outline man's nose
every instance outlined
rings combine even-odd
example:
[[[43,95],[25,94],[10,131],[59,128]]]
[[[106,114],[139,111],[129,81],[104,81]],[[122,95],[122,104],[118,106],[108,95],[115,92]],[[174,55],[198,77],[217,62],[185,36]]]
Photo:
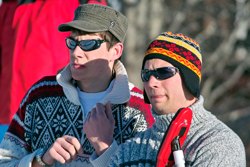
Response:
[[[147,83],[149,87],[158,87],[159,83],[159,80],[153,75],[151,75]]]
[[[82,57],[83,56],[83,52],[84,52],[77,44],[75,48],[76,49],[71,50],[71,56],[78,57]]]

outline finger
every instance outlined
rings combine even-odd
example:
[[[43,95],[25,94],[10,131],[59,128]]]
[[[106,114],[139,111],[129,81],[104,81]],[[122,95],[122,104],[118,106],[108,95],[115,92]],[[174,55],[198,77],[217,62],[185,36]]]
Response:
[[[55,143],[54,143],[52,148],[50,149],[50,153],[52,157],[53,157],[58,161],[63,164],[66,162],[71,162],[71,156],[68,150],[64,148],[67,148],[67,145],[71,145],[63,138],[58,138]]]
[[[106,108],[105,112],[107,116],[108,119],[113,122],[114,120],[113,113],[112,115],[111,103],[109,100],[108,103],[107,103],[105,108]]]
[[[65,159],[67,162],[68,163],[72,162],[71,161],[71,157],[75,160],[77,157],[77,151],[74,145],[70,143],[68,143],[61,146],[67,151],[70,156],[68,158],[68,155],[65,155]],[[69,140],[65,140],[68,142],[69,142]]]
[[[89,116],[90,112],[89,112],[86,117],[83,123],[84,126],[88,121],[89,120]]]
[[[91,118],[92,119],[96,117],[96,108],[92,108],[90,112],[88,114],[87,121],[91,122]]]
[[[85,121],[89,121],[91,117],[91,113],[93,109],[89,111],[85,120]]]
[[[96,115],[96,108],[93,108],[91,111],[91,115],[90,116],[92,117]]]
[[[66,157],[62,155],[68,154],[69,156],[70,158],[70,156],[63,148],[59,147],[57,148],[53,148],[49,150],[49,153],[52,157],[53,158],[57,161],[61,163],[62,164],[64,164],[66,162],[65,158]],[[51,163],[47,163],[47,161],[45,157],[45,154],[43,157],[43,161],[48,164],[49,164]]]
[[[71,157],[74,158],[76,157],[77,153],[77,151],[75,147],[75,143],[71,140],[74,140],[74,137],[65,135],[65,136],[62,138],[66,141],[62,143],[62,147],[68,154],[61,155],[64,156],[64,157],[67,162],[67,163],[71,163],[72,160]],[[77,138],[76,140],[78,141]]]
[[[70,136],[65,136],[66,141],[70,143],[71,145],[71,146],[68,146],[68,150],[70,151],[71,155],[74,160],[77,158],[76,152],[80,154],[83,154],[83,149],[80,143],[77,138]],[[72,145],[73,147],[71,147]]]
[[[104,104],[98,103],[96,105],[96,114],[103,115],[104,117],[104,114],[106,118],[106,114],[104,110],[105,110],[105,107],[102,105]]]
[[[57,154],[53,147],[54,145],[55,144],[51,145],[51,147],[46,151],[42,157],[42,161],[46,163],[47,164],[52,165],[57,161],[61,159],[62,160],[63,160],[63,156],[62,158],[60,154]],[[55,153],[51,153],[51,152],[55,152]]]

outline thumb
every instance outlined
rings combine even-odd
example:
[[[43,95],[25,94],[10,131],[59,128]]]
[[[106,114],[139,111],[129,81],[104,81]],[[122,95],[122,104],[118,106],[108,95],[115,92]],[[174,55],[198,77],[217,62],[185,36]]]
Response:
[[[111,103],[112,102],[108,101],[105,107],[107,109],[105,110],[107,118],[112,121],[113,120],[114,120],[111,107]]]

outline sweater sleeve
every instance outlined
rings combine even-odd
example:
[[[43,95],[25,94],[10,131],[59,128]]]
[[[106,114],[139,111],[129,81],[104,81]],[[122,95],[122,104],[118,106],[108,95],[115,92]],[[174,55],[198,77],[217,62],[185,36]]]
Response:
[[[109,163],[108,167],[119,167],[119,162],[118,164],[119,159],[118,161],[118,155],[116,154],[114,154],[110,160]]]
[[[126,144],[124,143],[122,144],[121,144],[111,157],[108,162],[108,165],[106,166],[111,167],[119,167],[122,163],[123,165],[123,158],[120,157],[123,157],[123,154],[126,149],[123,149],[123,146]]]
[[[118,146],[115,140],[113,140],[113,142],[109,148],[99,157],[97,156],[96,152],[93,153],[90,158],[90,163],[91,161],[92,165],[97,167],[102,166],[107,166],[107,162],[108,163],[110,158],[113,154],[118,148]]]
[[[36,150],[32,153],[30,145],[25,138],[25,133],[27,137],[27,134],[24,132],[28,130],[29,129],[25,127],[24,121],[30,121],[29,116],[26,117],[29,119],[25,119],[26,103],[27,98],[28,100],[28,93],[27,95],[23,100],[15,115],[14,115],[12,120],[4,137],[0,145],[0,167],[2,166],[9,167],[17,166],[22,167],[27,167],[31,166],[33,159],[36,154]]]
[[[189,166],[196,167],[200,167],[205,166],[212,167],[216,166],[225,167],[223,166],[231,167],[236,166],[245,167],[246,165],[246,161],[244,145],[240,139],[235,133],[231,131],[225,132],[226,131],[218,133],[215,136],[201,139],[197,144],[197,145],[196,149],[195,146],[192,151],[194,154],[192,163],[191,161],[186,162]]]
[[[139,152],[138,152],[140,149],[137,148],[139,147],[140,148],[141,145],[137,143],[138,144],[133,145],[134,140],[136,140],[136,138],[135,138],[127,140],[125,143],[123,143],[121,144],[111,157],[108,162],[108,167],[112,167],[127,166],[126,163],[127,163],[134,160],[135,159],[131,159],[131,157],[135,158],[137,161],[140,157]],[[134,147],[133,149],[133,146],[139,146],[137,147]]]
[[[15,146],[14,146],[10,143],[6,144],[6,145],[4,148],[3,145],[7,142],[3,141],[1,145],[0,154],[0,167],[11,167],[15,166],[22,167],[30,167],[32,166],[32,162],[37,152],[37,151],[34,152],[30,154],[26,153],[25,151],[23,152],[22,148]],[[11,145],[12,145],[14,149],[10,149]]]
[[[36,155],[36,151],[31,154],[29,150],[29,146],[28,145],[22,138],[24,138],[24,133],[22,133],[22,122],[19,117],[17,113],[16,115],[14,115],[13,119],[0,145],[0,167],[2,166],[9,167],[17,166],[22,167],[31,167],[32,162],[35,155]]]

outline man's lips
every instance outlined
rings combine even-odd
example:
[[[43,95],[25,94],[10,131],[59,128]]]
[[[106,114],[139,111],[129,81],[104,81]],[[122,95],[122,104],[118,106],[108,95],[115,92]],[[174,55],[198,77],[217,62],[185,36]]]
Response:
[[[73,63],[72,66],[74,69],[80,69],[85,68],[85,65],[84,65]]]
[[[164,97],[164,95],[151,95],[151,98],[156,99],[160,99]]]

